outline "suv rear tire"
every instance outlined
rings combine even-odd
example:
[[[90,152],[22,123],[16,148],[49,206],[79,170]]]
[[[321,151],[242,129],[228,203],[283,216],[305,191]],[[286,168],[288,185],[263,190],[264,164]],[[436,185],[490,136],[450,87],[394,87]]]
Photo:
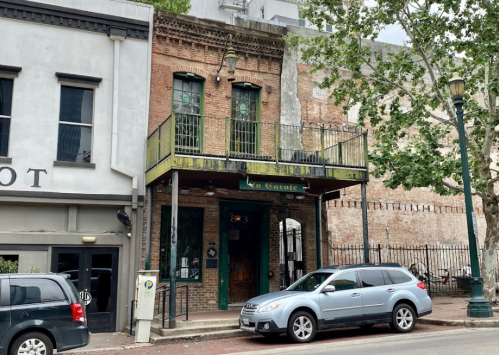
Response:
[[[392,315],[392,323],[390,323],[391,328],[400,333],[406,333],[411,331],[414,327],[416,322],[416,318],[415,313],[412,307],[406,304],[401,303],[397,305],[394,309]]]
[[[16,355],[27,354],[31,351],[34,351],[34,354],[39,355],[53,355],[53,346],[52,342],[49,337],[42,333],[38,332],[31,332],[22,335],[15,340],[12,345],[10,351],[10,355]]]
[[[306,343],[311,341],[314,339],[316,332],[316,323],[314,318],[307,312],[303,311],[299,311],[291,315],[291,316],[288,322],[288,326],[287,333],[289,338],[293,341],[299,343]]]

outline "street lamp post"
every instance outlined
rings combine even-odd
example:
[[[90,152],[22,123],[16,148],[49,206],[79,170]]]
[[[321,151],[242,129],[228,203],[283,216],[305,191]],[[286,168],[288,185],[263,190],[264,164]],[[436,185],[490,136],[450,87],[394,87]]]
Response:
[[[456,72],[449,82],[449,87],[456,109],[461,157],[463,186],[465,198],[465,202],[467,225],[469,244],[470,259],[472,272],[471,282],[472,290],[472,295],[467,308],[467,316],[474,317],[484,318],[493,316],[492,310],[490,304],[483,294],[482,284],[483,280],[480,276],[480,272],[476,240],[473,224],[472,213],[473,209],[471,193],[469,172],[463,116],[463,98],[465,86],[465,82]]]

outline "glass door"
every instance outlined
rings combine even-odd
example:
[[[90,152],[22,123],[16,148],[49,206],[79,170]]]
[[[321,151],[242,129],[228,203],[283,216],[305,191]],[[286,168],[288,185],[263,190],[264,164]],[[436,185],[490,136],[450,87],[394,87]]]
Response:
[[[65,273],[70,275],[70,279],[75,285],[79,292],[83,303],[85,303],[88,322],[88,326],[91,332],[97,333],[102,332],[114,332],[116,327],[116,312],[118,265],[118,248],[54,248],[52,259],[52,272]]]

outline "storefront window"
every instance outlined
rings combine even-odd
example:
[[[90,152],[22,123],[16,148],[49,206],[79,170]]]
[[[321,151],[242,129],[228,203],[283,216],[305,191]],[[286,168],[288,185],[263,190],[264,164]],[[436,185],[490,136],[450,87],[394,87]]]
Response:
[[[178,207],[177,242],[176,279],[180,281],[185,281],[202,282],[202,256],[203,234],[203,224],[204,210],[200,208]],[[161,227],[160,254],[160,280],[166,280],[170,279],[171,228],[171,206],[163,206],[162,210]]]

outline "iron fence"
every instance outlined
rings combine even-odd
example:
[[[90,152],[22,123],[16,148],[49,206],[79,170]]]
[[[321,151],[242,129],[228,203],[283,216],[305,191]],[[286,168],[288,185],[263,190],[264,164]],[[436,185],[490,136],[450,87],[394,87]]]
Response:
[[[352,127],[296,126],[236,119],[180,113],[172,113],[147,139],[147,169],[150,169],[172,154],[182,154],[263,161],[330,166],[343,166],[365,168],[367,164],[367,133],[360,128]]]
[[[374,264],[394,262],[406,267],[422,281],[426,283],[429,294],[444,294],[468,292],[471,290],[470,281],[470,268],[469,247],[465,245],[386,245],[379,244],[369,246],[369,261]],[[333,265],[340,265],[364,263],[364,247],[360,245],[332,245],[331,249]],[[496,270],[496,280],[499,280],[499,272]],[[499,263],[499,253],[495,254]]]
[[[280,236],[280,288],[282,289],[286,288],[303,276],[304,263],[303,262],[303,256],[302,233],[301,228],[294,228],[290,230],[286,230],[286,237],[281,229]]]

